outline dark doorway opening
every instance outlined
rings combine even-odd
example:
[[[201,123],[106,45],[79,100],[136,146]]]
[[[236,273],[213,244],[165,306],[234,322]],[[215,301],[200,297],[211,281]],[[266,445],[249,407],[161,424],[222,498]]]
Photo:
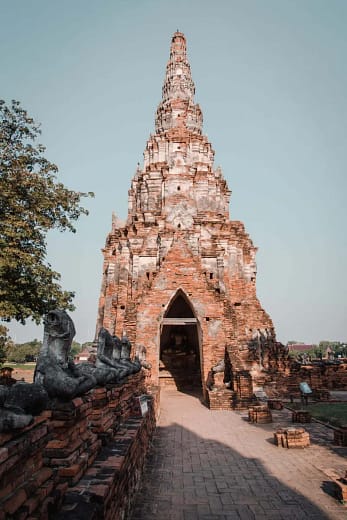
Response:
[[[161,386],[174,387],[181,391],[188,392],[201,391],[200,350],[199,332],[198,329],[199,325],[195,317],[189,302],[183,292],[179,291],[171,303],[163,320],[161,331],[160,346],[159,377]]]

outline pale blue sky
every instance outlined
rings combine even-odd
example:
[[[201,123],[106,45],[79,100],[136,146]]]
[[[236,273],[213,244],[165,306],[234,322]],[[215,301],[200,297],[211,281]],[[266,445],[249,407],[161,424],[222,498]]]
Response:
[[[42,123],[42,143],[47,146],[46,156],[60,167],[59,179],[73,189],[95,192],[96,198],[87,202],[91,216],[80,219],[77,235],[52,233],[49,240],[48,259],[54,268],[61,272],[64,288],[76,291],[74,319],[79,341],[93,340],[102,269],[101,249],[111,225],[112,210],[125,219],[127,211],[127,192],[138,161],[142,163],[142,153],[149,134],[154,131],[154,116],[160,97],[171,37],[176,28],[185,33],[196,93],[204,114],[204,128],[216,152],[216,166],[220,164],[232,192],[231,218],[243,221],[255,245],[259,247],[257,289],[260,302],[273,319],[279,341],[294,339],[312,342],[327,339],[346,341],[347,288],[346,273],[347,245],[346,231],[347,87],[347,2],[343,0],[178,0],[101,0],[97,1],[77,0],[0,0],[1,98],[18,99],[34,118]],[[11,335],[19,342],[42,336],[42,331],[29,323],[26,327],[11,326]]]

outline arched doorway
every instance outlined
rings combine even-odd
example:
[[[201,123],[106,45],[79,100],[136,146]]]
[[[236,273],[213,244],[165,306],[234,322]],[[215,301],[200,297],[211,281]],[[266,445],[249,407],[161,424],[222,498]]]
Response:
[[[173,386],[182,391],[197,391],[202,389],[201,381],[200,358],[200,337],[199,324],[195,316],[191,305],[187,297],[183,291],[179,290],[170,303],[161,325],[160,346],[159,377],[160,384],[163,386]]]

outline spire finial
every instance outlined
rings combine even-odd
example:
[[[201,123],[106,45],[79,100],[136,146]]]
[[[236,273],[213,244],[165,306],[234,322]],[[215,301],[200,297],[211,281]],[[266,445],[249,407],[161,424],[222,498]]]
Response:
[[[173,35],[170,48],[170,56],[166,71],[166,75],[162,91],[163,95],[162,101],[158,107],[156,121],[156,131],[161,131],[176,127],[186,127],[201,134],[202,120],[202,116],[200,108],[194,102],[195,87],[191,75],[190,67],[186,50],[186,39],[183,33],[178,31]]]

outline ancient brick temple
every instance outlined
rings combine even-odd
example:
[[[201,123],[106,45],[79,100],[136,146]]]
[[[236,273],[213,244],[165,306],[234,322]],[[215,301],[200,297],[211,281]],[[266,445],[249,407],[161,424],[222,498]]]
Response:
[[[275,371],[282,356],[281,347],[275,340],[273,324],[269,316],[262,308],[256,296],[256,278],[255,247],[241,222],[230,220],[229,211],[230,191],[220,168],[214,168],[214,152],[202,129],[203,116],[199,105],[194,102],[195,89],[186,52],[186,39],[182,33],[177,32],[173,35],[160,104],[156,113],[155,132],[148,140],[144,154],[144,165],[138,167],[131,183],[127,221],[124,225],[115,217],[104,251],[104,266],[97,329],[102,326],[118,336],[126,333],[136,349],[144,345],[147,352],[147,361],[152,364],[151,379],[154,384],[174,382],[178,386],[196,384],[203,388],[205,397],[213,384],[212,367],[225,359],[225,373],[219,381],[229,382],[228,387],[242,397],[251,394],[256,386],[269,379],[269,373]]]

